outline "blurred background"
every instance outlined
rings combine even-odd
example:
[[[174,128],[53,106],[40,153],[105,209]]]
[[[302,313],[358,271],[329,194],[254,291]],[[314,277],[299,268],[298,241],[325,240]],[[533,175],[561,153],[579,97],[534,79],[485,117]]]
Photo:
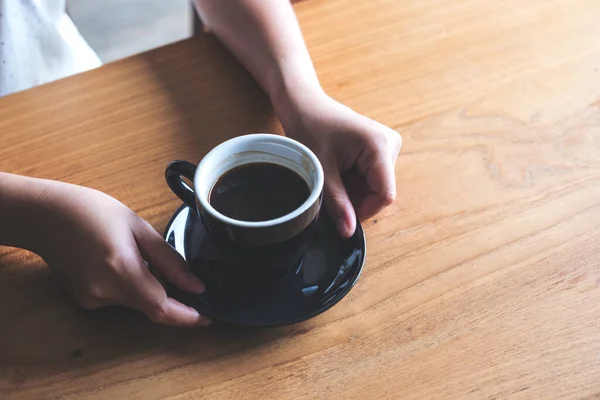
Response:
[[[80,32],[104,63],[110,62],[190,37],[192,33],[192,8],[190,0],[68,0],[68,12]]]

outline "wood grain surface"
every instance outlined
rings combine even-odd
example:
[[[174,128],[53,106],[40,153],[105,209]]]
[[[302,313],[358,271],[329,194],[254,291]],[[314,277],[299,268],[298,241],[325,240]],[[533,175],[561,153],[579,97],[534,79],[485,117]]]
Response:
[[[324,87],[333,97],[403,133],[405,147],[397,165],[398,201],[375,219],[365,222],[369,251],[365,273],[353,291],[331,311],[304,323],[279,329],[238,329],[218,326],[201,330],[181,330],[152,325],[141,315],[117,308],[89,312],[78,309],[38,258],[20,251],[0,249],[0,399],[216,399],[543,398],[590,398],[600,396],[600,3],[596,0],[465,0],[452,2],[440,0],[309,0],[294,5]],[[163,183],[163,169],[173,159],[199,160],[211,147],[230,137],[249,132],[282,132],[266,97],[222,46],[207,35],[109,65],[88,73],[0,99],[0,170],[67,181],[100,189],[120,199],[162,231],[179,202]]]

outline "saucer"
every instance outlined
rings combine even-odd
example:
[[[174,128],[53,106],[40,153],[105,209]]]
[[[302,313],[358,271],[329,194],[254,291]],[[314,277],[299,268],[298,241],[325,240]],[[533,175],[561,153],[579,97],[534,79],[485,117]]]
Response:
[[[187,261],[192,271],[203,280],[207,288],[203,294],[197,295],[184,292],[171,285],[166,286],[169,295],[187,305],[194,307],[200,313],[217,321],[238,325],[253,326],[275,326],[295,323],[312,318],[331,308],[347,295],[361,275],[366,255],[366,242],[362,227],[358,222],[355,234],[349,239],[344,239],[338,234],[330,217],[324,212],[319,218],[315,234],[298,265],[285,276],[266,284],[254,285],[250,281],[234,282],[222,278],[223,262],[210,239],[196,211],[183,204],[176,212],[166,228],[165,238]]]

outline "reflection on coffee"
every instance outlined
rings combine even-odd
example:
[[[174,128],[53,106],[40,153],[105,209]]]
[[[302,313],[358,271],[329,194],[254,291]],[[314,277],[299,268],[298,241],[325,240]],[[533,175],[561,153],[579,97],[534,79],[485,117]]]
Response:
[[[255,222],[271,220],[285,216],[300,207],[308,198],[310,194],[310,188],[304,179],[294,171],[286,167],[277,164],[265,162],[259,162],[242,165],[234,168],[222,175],[215,183],[210,193],[209,199],[210,203],[217,211],[226,216],[241,221]]]

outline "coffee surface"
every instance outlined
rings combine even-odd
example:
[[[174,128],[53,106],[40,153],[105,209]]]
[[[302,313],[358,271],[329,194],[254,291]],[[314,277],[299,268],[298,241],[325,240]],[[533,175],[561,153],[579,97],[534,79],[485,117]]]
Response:
[[[272,163],[261,162],[247,164],[236,167],[222,175],[216,182],[211,191],[209,200],[211,205],[219,212],[226,216],[240,221],[255,222],[272,220],[286,215],[297,209],[306,201],[310,194],[309,186],[301,176],[289,168]]]

